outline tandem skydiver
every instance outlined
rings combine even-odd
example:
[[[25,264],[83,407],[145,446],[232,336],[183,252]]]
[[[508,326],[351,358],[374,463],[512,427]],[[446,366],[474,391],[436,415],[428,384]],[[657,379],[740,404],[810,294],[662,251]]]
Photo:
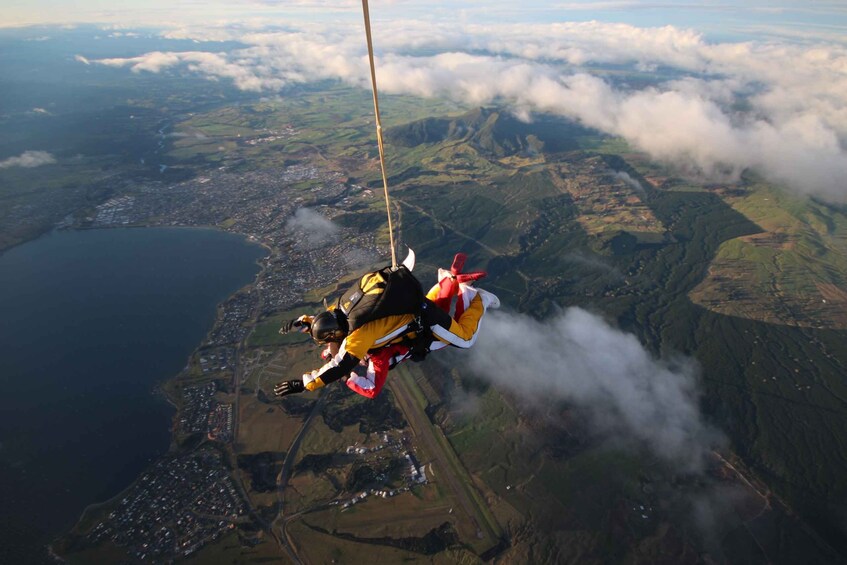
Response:
[[[450,271],[439,269],[439,282],[424,296],[419,280],[410,272],[414,265],[414,255],[411,251],[408,259],[396,268],[389,267],[364,275],[329,309],[315,316],[304,315],[283,325],[279,333],[294,331],[309,333],[317,343],[328,345],[321,355],[327,362],[321,367],[303,375],[301,379],[283,381],[274,386],[274,395],[281,397],[306,390],[312,391],[344,378],[350,388],[367,397],[374,397],[383,386],[387,370],[405,359],[421,360],[429,351],[449,345],[461,348],[470,348],[476,340],[481,320],[487,309],[499,307],[500,301],[494,294],[471,286],[472,282],[482,277],[485,273],[461,274],[465,256],[458,254]],[[448,314],[454,296],[458,301],[455,308],[455,319]]]

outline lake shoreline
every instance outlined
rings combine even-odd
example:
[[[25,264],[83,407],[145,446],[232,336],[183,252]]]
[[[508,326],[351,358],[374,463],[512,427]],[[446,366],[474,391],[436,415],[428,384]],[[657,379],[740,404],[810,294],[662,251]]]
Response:
[[[200,251],[200,255],[208,256],[206,268],[211,270],[218,263],[221,257],[225,257],[239,249],[255,249],[251,252],[248,252],[250,268],[250,280],[245,284],[234,285],[224,294],[220,294],[213,304],[208,305],[213,314],[210,318],[202,317],[209,319],[208,326],[205,326],[201,337],[191,341],[190,350],[184,348],[178,366],[183,368],[173,372],[169,370],[166,377],[161,373],[151,379],[145,376],[145,381],[149,383],[146,387],[145,397],[156,396],[156,401],[147,400],[144,402],[161,405],[152,412],[158,414],[168,414],[167,418],[169,422],[166,433],[160,423],[164,420],[159,419],[159,424],[150,424],[161,431],[156,433],[152,436],[168,437],[167,442],[161,451],[155,450],[149,454],[149,459],[142,455],[146,460],[137,472],[122,473],[120,474],[133,475],[132,481],[119,488],[114,495],[88,504],[84,507],[81,513],[77,511],[69,524],[53,531],[53,535],[48,533],[52,527],[45,524],[43,528],[49,539],[45,540],[46,546],[42,546],[54,559],[56,555],[55,548],[56,542],[73,530],[93,511],[115,501],[123,493],[131,486],[149,465],[173,450],[173,429],[174,419],[178,411],[178,405],[167,393],[163,385],[181,374],[188,360],[201,348],[205,338],[216,324],[220,323],[220,305],[236,293],[256,284],[257,278],[264,268],[265,259],[273,252],[268,246],[246,235],[227,231],[218,227],[194,226],[165,226],[145,225],[137,226],[106,228],[55,228],[42,234],[37,238],[12,247],[0,253],[0,259],[6,263],[15,262],[20,263],[30,252],[26,251],[21,254],[20,249],[27,244],[36,244],[39,240],[43,240],[42,248],[46,243],[48,247],[56,244],[56,240],[50,240],[49,236],[61,236],[65,234],[71,234],[71,239],[79,240],[74,234],[80,235],[84,232],[95,232],[100,231],[119,232],[123,230],[125,235],[116,238],[112,233],[107,237],[100,237],[95,239],[106,243],[96,245],[108,245],[110,240],[133,240],[138,239],[135,233],[145,232],[154,236],[151,240],[156,246],[158,241],[178,240],[185,239],[178,235],[174,236],[174,232],[201,232],[201,235],[190,238],[194,242],[206,244],[206,248]],[[229,251],[220,254],[212,242],[228,240],[226,247]],[[126,327],[122,326],[124,320],[133,318],[116,314],[105,319],[116,317],[120,327],[124,327],[118,332],[124,332]],[[135,346],[138,340],[127,334],[125,345]],[[243,252],[238,252],[243,256],[235,270],[240,270],[244,273],[245,264]],[[111,384],[107,384],[106,389],[117,387],[119,391],[123,385],[120,381]],[[143,259],[156,255],[156,250],[148,249]],[[173,346],[168,356],[170,365],[174,364]],[[215,235],[211,237],[211,243],[208,237],[203,237],[202,232],[207,232]],[[164,290],[166,298],[171,301],[179,299],[167,295],[168,291]],[[53,512],[53,522],[63,513]],[[196,257],[190,257],[195,262],[203,263],[203,259]],[[169,332],[171,327],[166,320],[162,323]],[[124,415],[128,421],[132,419],[134,412]],[[195,252],[189,247],[181,246],[195,256]],[[216,287],[221,285],[219,280],[215,280],[211,284]],[[163,362],[163,359],[152,359],[154,364]],[[135,301],[136,296],[126,296],[129,301]],[[110,475],[110,480],[114,481],[119,477],[116,475]],[[158,278],[167,279],[170,273],[166,273]],[[262,248],[260,253],[258,248],[252,248],[255,244]],[[138,460],[138,455],[142,453],[143,449],[136,454],[135,460]],[[27,494],[22,492],[24,499],[28,499]],[[145,364],[150,362],[150,358],[145,358]],[[139,383],[134,381],[133,385],[137,388]],[[166,289],[169,281],[164,279]],[[74,487],[68,486],[74,491],[79,490]],[[216,279],[219,271],[214,270]],[[196,327],[197,319],[192,321]],[[16,543],[26,543],[26,541],[17,541]],[[103,348],[108,348],[108,344],[104,344]],[[192,272],[192,276],[196,277],[196,273]],[[145,291],[149,291],[149,287],[145,287]],[[211,244],[213,251],[208,249]],[[79,491],[89,490],[90,487]],[[14,298],[14,294],[7,298]],[[140,426],[147,427],[147,423]],[[12,551],[16,547],[13,543]],[[96,337],[91,339],[96,342]],[[151,269],[155,273],[157,269]],[[11,513],[14,509],[8,509]],[[20,549],[24,546],[16,546]],[[167,305],[162,307],[168,309]],[[206,280],[202,279],[201,284]],[[131,255],[133,253],[123,253]],[[139,408],[143,404],[138,404]],[[36,558],[36,554],[31,557]],[[155,230],[164,230],[159,232]],[[39,554],[43,555],[40,550]]]

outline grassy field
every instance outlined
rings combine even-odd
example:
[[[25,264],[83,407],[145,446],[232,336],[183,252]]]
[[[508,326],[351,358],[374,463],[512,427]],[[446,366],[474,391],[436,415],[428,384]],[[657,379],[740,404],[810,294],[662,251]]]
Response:
[[[242,395],[240,401],[240,429],[238,445],[240,453],[286,452],[301,423],[301,418],[287,416],[278,404],[270,404],[260,401],[253,395]]]
[[[103,170],[109,165],[107,159],[91,157],[81,158],[30,168],[14,167],[0,168],[0,251],[38,236],[65,218],[69,215],[83,217],[93,212],[96,205],[105,200],[115,191],[108,179],[113,175]]]
[[[281,557],[278,545],[274,540],[263,536],[260,542],[254,546],[248,547],[242,544],[237,534],[233,533],[224,536],[215,542],[206,546],[182,562],[194,565],[208,564],[213,565],[228,565],[233,563],[256,564],[272,562],[280,562]]]
[[[308,335],[296,332],[286,335],[278,333],[283,324],[304,314],[314,315],[313,308],[302,308],[298,310],[275,314],[271,317],[262,319],[254,328],[247,343],[251,347],[276,346],[294,344],[303,342],[309,339]]]
[[[456,526],[464,541],[480,554],[497,544],[502,534],[501,526],[491,512],[467,468],[463,465],[442,429],[428,420],[419,419],[413,425],[423,453],[418,456],[431,458],[429,469],[437,477],[448,474],[435,481],[440,493],[452,500],[451,505],[463,513],[469,521]],[[405,399],[400,404],[413,403],[422,414],[431,407],[425,390],[421,389],[418,383],[425,381],[428,376],[416,365],[407,365],[400,370],[392,385],[398,396]],[[437,462],[436,472],[432,466]]]
[[[225,106],[194,115],[175,126],[175,136],[169,155],[172,159],[201,164],[247,161],[252,169],[279,166],[287,159],[318,157],[320,161],[336,163],[350,175],[366,177],[366,182],[375,181],[379,178],[378,168],[373,160],[376,155],[376,141],[372,115],[373,107],[368,93],[340,86],[326,86],[316,91],[308,89],[277,100],[261,100],[237,106]],[[385,128],[413,117],[423,117],[434,112],[458,112],[461,108],[451,103],[400,96],[387,96],[381,103],[381,117]]]
[[[720,313],[780,324],[847,330],[847,215],[824,204],[789,194],[760,182],[750,183],[745,195],[726,198],[732,207],[762,227],[761,233],[741,237],[723,243],[709,269],[708,276],[690,294],[694,302]]]
[[[406,537],[420,537],[447,521],[455,522],[455,517],[451,515],[449,500],[437,495],[437,489],[432,486],[426,494],[436,494],[434,497],[426,497],[408,492],[389,499],[359,504],[344,512],[325,513],[324,516],[330,529],[362,536],[399,538]],[[386,516],[392,517],[387,521]]]
[[[416,563],[438,565],[450,565],[458,563],[476,564],[481,562],[476,557],[469,553],[458,549],[430,556],[376,544],[344,540],[334,536],[317,532],[308,526],[306,521],[293,523],[288,527],[293,539],[304,540],[309,540],[302,543],[298,542],[298,552],[302,554],[309,563],[354,563],[360,561],[363,553],[367,554],[369,561],[385,563]]]

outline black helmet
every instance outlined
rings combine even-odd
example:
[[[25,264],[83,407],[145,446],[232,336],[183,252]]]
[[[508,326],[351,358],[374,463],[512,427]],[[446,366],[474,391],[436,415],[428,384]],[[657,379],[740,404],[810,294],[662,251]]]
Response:
[[[347,336],[347,320],[343,313],[337,310],[325,311],[319,314],[312,320],[311,327],[311,334],[314,340],[319,343],[340,342]]]

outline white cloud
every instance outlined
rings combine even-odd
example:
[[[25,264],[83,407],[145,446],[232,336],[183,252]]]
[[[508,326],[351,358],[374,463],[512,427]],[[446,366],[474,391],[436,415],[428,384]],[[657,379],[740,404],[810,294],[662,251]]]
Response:
[[[44,151],[37,151],[29,150],[18,156],[10,157],[4,160],[0,161],[0,169],[16,167],[32,168],[48,164],[56,163],[56,159],[49,153]]]
[[[211,27],[203,27],[181,26],[180,27],[162,32],[161,36],[167,39],[182,40],[206,41],[213,42],[236,41],[242,36],[244,32],[238,29]]]
[[[361,4],[355,0],[253,0],[258,4],[269,6],[281,6],[302,8],[320,10],[342,10],[346,11],[355,10],[361,10]]]
[[[721,435],[704,422],[698,406],[697,366],[689,359],[659,360],[648,353],[635,337],[612,327],[600,317],[578,308],[571,308],[542,322],[526,316],[501,312],[489,312],[483,322],[485,337],[470,350],[469,363],[475,374],[504,388],[539,406],[565,401],[583,409],[588,415],[593,428],[598,434],[630,441],[635,440],[658,456],[689,470],[700,470],[706,453],[721,441]]]
[[[340,228],[322,215],[309,208],[299,208],[292,217],[286,221],[286,229],[294,238],[298,246],[304,249],[315,249],[332,242],[336,241],[340,233]]]
[[[619,269],[607,263],[599,256],[587,255],[578,251],[568,253],[561,258],[563,262],[579,265],[604,274],[616,280],[623,280],[624,277]]]
[[[165,69],[182,65],[192,72],[196,72],[210,79],[226,78],[232,80],[237,88],[247,91],[259,91],[267,89],[277,89],[283,87],[287,82],[284,77],[275,78],[264,73],[257,59],[246,54],[231,61],[226,53],[214,53],[198,51],[177,53],[163,52],[152,52],[139,57],[102,59],[94,62],[107,66],[120,67],[129,66],[133,73],[146,72],[158,73]]]
[[[622,181],[631,187],[639,193],[643,195],[645,192],[643,187],[639,181],[630,176],[627,172],[623,171],[619,171],[614,173],[614,177]]]
[[[806,192],[837,200],[847,200],[847,155],[842,147],[847,143],[847,48],[836,44],[803,45],[779,43],[709,43],[695,31],[672,27],[650,28],[596,22],[539,24],[441,25],[428,22],[397,21],[384,25],[377,46],[378,83],[382,92],[448,98],[471,104],[510,103],[524,115],[534,111],[560,114],[610,134],[623,137],[640,150],[698,176],[714,180],[732,179],[751,166],[767,177]],[[226,29],[246,47],[227,53],[190,52],[172,53],[155,52],[128,59],[103,59],[100,64],[129,67],[135,72],[158,72],[181,66],[211,79],[229,79],[242,90],[274,92],[289,84],[332,78],[365,89],[369,78],[361,26],[312,24],[295,31],[265,31],[246,26]],[[587,65],[630,64],[645,68],[673,68],[688,73],[646,87],[617,84],[575,67]],[[192,38],[192,30],[182,29],[179,37]],[[212,36],[223,38],[221,30],[212,30]]]
[[[569,11],[590,11],[607,10],[630,9],[639,5],[639,2],[632,0],[627,1],[595,1],[573,2],[564,2],[558,3],[554,6],[558,9]]]

